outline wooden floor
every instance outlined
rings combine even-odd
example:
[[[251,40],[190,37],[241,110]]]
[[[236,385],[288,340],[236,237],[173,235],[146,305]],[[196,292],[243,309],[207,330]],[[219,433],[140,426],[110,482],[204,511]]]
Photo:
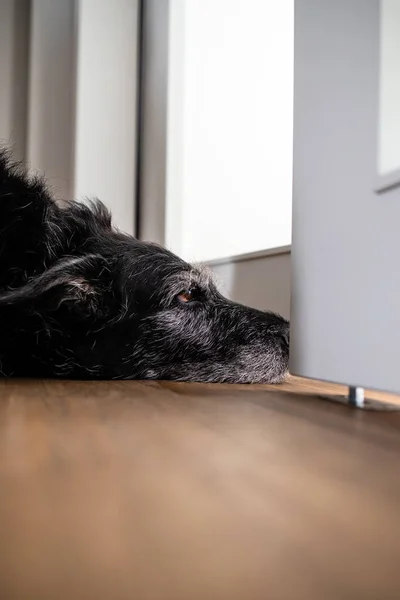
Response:
[[[399,600],[400,594],[400,413],[395,411],[361,411],[317,398],[322,393],[341,393],[341,389],[294,379],[282,386],[224,386],[128,382],[61,382],[1,381],[0,387],[0,600]]]

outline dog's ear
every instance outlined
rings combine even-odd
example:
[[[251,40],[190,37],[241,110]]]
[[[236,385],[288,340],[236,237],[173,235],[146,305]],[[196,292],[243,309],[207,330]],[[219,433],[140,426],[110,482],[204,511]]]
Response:
[[[33,273],[38,263],[43,261],[46,247],[45,245],[47,216],[55,204],[43,180],[37,176],[30,176],[25,168],[21,165],[12,161],[10,152],[0,147],[0,244],[2,251],[0,255],[0,285],[6,287],[15,280],[14,270],[18,269],[29,274]]]
[[[91,315],[99,317],[105,314],[104,295],[105,291],[109,286],[109,276],[110,270],[103,256],[90,254],[82,257],[69,257],[61,260],[40,275],[33,278],[24,285],[15,289],[0,294],[0,305],[17,305],[21,307],[37,307],[48,312],[53,312],[60,309],[65,309],[73,312],[75,316],[87,317]]]

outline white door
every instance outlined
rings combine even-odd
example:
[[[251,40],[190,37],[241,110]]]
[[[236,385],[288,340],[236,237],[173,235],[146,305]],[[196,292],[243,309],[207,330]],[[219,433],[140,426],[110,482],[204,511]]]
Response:
[[[348,384],[400,392],[400,378],[398,342],[400,331],[400,279],[399,275],[400,233],[400,3],[396,0],[297,0],[295,6],[294,158],[292,269],[291,370],[295,374]]]

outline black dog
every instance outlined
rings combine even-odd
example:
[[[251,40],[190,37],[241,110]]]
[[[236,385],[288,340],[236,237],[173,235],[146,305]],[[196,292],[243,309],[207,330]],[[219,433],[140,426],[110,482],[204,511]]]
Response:
[[[94,379],[163,379],[208,382],[250,383],[255,382],[275,383],[281,381],[287,372],[289,323],[278,315],[249,308],[229,301],[218,292],[209,272],[203,268],[190,265],[160,246],[140,241],[113,228],[110,215],[102,203],[97,201],[87,205],[75,202],[58,205],[52,198],[43,180],[29,177],[21,167],[12,163],[7,153],[0,151],[0,369],[3,376],[31,376]]]

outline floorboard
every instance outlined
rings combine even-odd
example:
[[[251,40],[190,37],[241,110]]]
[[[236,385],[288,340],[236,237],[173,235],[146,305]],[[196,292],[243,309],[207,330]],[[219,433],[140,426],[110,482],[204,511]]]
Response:
[[[362,411],[318,398],[322,394],[341,394],[345,388],[292,378],[282,386],[227,386],[155,382],[0,381],[0,599],[5,600],[310,600],[398,600],[400,587],[400,475],[400,413],[395,411]]]

